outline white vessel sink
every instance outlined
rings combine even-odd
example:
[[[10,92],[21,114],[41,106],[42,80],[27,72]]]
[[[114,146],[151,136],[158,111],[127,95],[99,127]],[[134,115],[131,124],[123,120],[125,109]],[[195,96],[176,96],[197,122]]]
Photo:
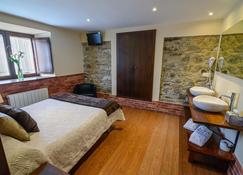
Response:
[[[213,96],[215,93],[216,92],[208,88],[204,87],[195,86],[191,88],[190,87],[190,91],[193,96],[204,95],[209,95]]]
[[[200,109],[211,112],[219,112],[226,111],[228,108],[229,107],[227,103],[224,101],[216,97],[211,96],[207,95],[200,95],[198,96],[193,98],[193,104]]]

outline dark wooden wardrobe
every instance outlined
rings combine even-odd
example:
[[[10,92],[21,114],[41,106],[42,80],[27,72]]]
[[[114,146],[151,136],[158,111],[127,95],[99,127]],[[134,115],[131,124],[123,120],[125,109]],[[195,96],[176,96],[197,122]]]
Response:
[[[154,68],[155,40],[156,38],[156,30],[146,30],[148,31],[143,31],[120,33],[117,34],[117,96],[126,97],[143,100],[150,101],[152,100],[153,76]]]

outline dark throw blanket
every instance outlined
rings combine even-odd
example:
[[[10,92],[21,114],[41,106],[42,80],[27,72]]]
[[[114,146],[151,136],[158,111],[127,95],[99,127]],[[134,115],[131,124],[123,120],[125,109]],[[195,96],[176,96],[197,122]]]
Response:
[[[120,105],[116,102],[110,100],[98,98],[83,96],[84,95],[80,95],[69,93],[64,93],[56,95],[55,95],[50,98],[58,100],[72,103],[82,105],[94,107],[103,109],[106,111],[107,115],[109,115],[115,111],[120,108]]]

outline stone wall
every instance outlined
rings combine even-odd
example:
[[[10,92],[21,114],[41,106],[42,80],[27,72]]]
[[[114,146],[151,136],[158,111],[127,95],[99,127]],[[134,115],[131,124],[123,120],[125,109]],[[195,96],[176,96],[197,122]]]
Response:
[[[83,48],[84,60],[84,71],[87,75],[89,80],[89,82],[94,83],[97,87],[97,91],[100,92],[111,93],[111,46],[111,42],[104,42],[103,45],[97,46],[90,46],[86,43],[82,43]]]
[[[63,92],[72,92],[75,85],[84,81],[84,77],[83,74],[74,74],[76,75],[58,76],[60,77],[45,78],[37,80],[33,80],[18,82],[14,83],[2,84],[0,86],[0,93],[3,97],[5,101],[6,103],[7,101],[6,96],[10,94],[32,90],[38,89],[41,88],[48,88],[49,94],[50,95],[52,95]]]
[[[193,37],[177,37],[165,38],[164,41],[162,64],[161,82],[160,89],[160,101],[175,102],[182,103],[186,95],[186,90],[190,87],[196,85],[200,86],[204,86],[207,82],[207,78],[202,77],[202,73],[209,71],[207,62],[209,57],[213,56],[216,57],[219,40],[219,36],[195,36]]]
[[[224,58],[224,64],[222,69],[222,73],[230,74],[230,75],[243,79],[243,34],[231,34],[227,35],[223,35],[221,41],[221,47],[219,56],[223,56]]]

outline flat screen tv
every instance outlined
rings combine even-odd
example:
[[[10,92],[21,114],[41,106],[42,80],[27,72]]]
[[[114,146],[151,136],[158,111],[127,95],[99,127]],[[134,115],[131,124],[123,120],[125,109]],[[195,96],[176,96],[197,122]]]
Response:
[[[93,32],[91,33],[87,33],[88,46],[89,45],[102,45],[102,36],[101,32]]]

